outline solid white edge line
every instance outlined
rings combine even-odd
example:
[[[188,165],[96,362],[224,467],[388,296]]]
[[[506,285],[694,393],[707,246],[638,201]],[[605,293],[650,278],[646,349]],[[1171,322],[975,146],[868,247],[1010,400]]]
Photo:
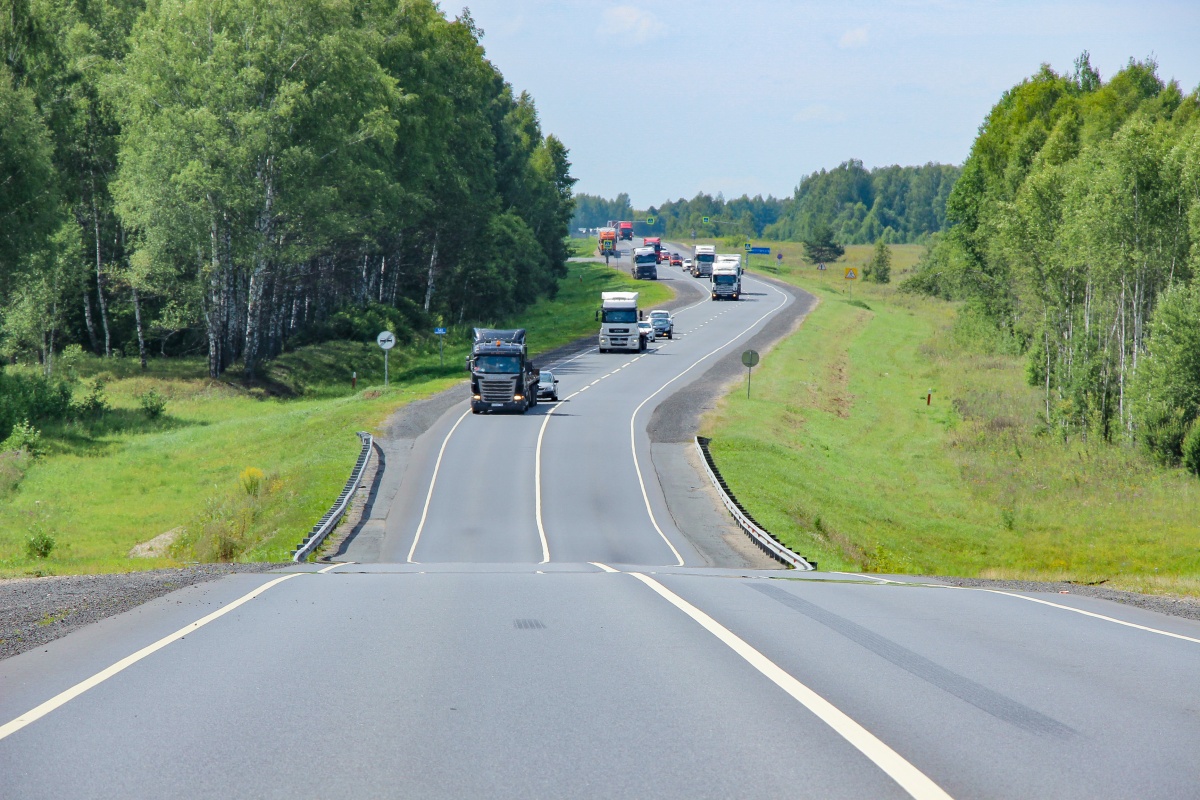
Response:
[[[328,573],[337,568],[341,566],[345,566],[350,565],[357,562],[339,562],[323,568],[317,571],[318,574],[324,574]]]
[[[126,657],[98,673],[78,683],[0,727],[0,741],[48,714],[146,657],[202,627],[257,597],[278,584],[307,573],[292,573],[272,580],[202,618],[172,633]]]
[[[926,775],[846,714],[769,659],[731,631],[648,575],[636,572],[625,573],[639,580],[707,630],[763,675],[805,707],[869,759],[912,797],[918,800],[951,800],[951,796]]]
[[[636,439],[635,424],[637,415],[644,406],[667,387],[682,377],[708,358],[733,344],[769,316],[785,306],[789,297],[769,283],[761,282],[784,299],[779,305],[766,312],[743,330],[718,347],[698,359],[674,377],[660,386],[656,391],[645,398],[636,408],[630,418],[630,440],[635,469],[648,515],[655,529],[676,557],[678,566],[684,566],[684,560],[658,523],[651,506],[636,449]]]
[[[978,587],[946,587],[969,589],[1007,596],[1045,605],[1132,628],[1168,637],[1200,644],[1200,639],[1126,621],[1100,614],[1028,596],[1005,591]]]
[[[414,555],[420,539],[426,520],[439,471],[446,448],[451,437],[459,425],[472,412],[469,407],[452,427],[446,436],[442,444],[438,455],[420,520],[407,559],[408,563],[419,563],[414,560]]]
[[[1200,638],[1193,637],[1143,625],[1045,600],[1007,591],[982,587],[964,586],[953,586],[920,582],[895,581],[851,572],[836,572],[832,574],[842,574],[874,581],[876,585],[918,586],[928,588],[961,590],[983,592],[1001,595],[1040,604],[1128,627],[1168,637],[1200,644]]]
[[[587,562],[590,564],[602,570],[607,573],[617,573],[620,571],[600,562]]]

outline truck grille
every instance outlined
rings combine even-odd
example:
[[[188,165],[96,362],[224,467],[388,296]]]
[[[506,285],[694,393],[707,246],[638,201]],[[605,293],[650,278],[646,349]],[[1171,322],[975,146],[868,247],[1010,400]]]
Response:
[[[515,378],[510,378],[483,380],[479,381],[481,398],[484,402],[512,402],[514,394]]]

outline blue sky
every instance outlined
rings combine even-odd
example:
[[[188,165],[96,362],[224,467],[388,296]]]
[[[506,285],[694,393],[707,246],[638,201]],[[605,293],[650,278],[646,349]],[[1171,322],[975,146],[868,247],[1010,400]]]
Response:
[[[537,101],[544,132],[558,134],[570,149],[578,191],[611,197],[625,190],[638,208],[697,193],[789,195],[804,175],[857,157],[868,167],[891,164],[962,163],[986,113],[1005,90],[1047,63],[1060,72],[1071,72],[1073,59],[1086,48],[1105,81],[1132,57],[1155,56],[1163,79],[1177,78],[1186,93],[1200,84],[1200,2],[1065,2],[917,0],[837,2],[634,0],[627,2],[586,2],[582,0],[464,0],[482,30],[488,55],[518,91],[527,89]],[[459,4],[443,0],[447,14],[458,14]]]

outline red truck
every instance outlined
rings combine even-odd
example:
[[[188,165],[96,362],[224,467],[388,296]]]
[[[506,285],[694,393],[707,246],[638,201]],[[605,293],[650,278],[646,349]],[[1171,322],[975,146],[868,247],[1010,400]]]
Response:
[[[662,263],[665,257],[669,257],[665,250],[662,249],[661,237],[644,237],[644,246],[649,247],[653,247],[655,251],[657,263]]]
[[[630,221],[619,221],[616,226],[618,233],[618,240],[624,240],[633,241],[633,223]]]

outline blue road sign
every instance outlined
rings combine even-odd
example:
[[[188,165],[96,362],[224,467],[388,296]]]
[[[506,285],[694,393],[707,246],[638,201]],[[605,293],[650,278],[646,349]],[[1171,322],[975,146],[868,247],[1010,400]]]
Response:
[[[444,335],[447,333],[447,329],[443,327],[436,327],[435,330],[435,335]]]
[[[751,247],[748,251],[752,254],[768,255],[772,252],[770,247]]]

